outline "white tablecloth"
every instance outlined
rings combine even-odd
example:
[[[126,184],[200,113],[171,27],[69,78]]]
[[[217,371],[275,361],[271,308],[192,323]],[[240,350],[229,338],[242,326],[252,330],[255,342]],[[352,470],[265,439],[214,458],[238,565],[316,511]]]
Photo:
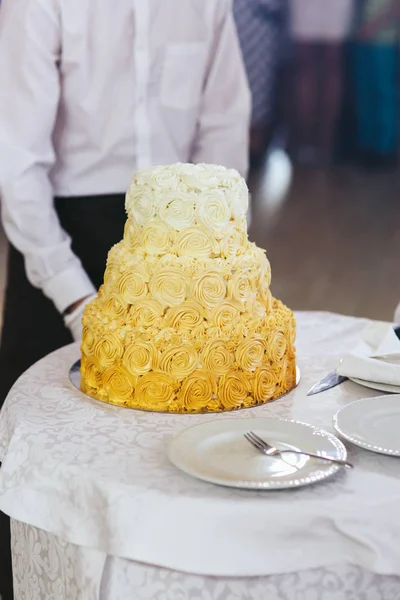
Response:
[[[295,573],[265,577],[237,578],[207,577],[187,574],[113,557],[106,557],[100,552],[73,545],[53,535],[16,521],[12,521],[13,556],[15,600],[400,600],[400,581],[398,577],[372,574],[358,567],[345,564]]]
[[[398,536],[400,518],[394,520],[390,529],[385,521],[385,497],[379,497],[378,481],[394,499],[400,483],[400,460],[350,448],[350,457],[357,466],[354,474],[343,474],[328,482],[301,491],[267,494],[229,490],[206,484],[184,475],[170,465],[165,455],[165,445],[172,434],[186,426],[215,416],[156,415],[120,409],[85,399],[70,386],[67,377],[68,369],[79,354],[77,346],[71,346],[56,353],[31,368],[13,388],[0,417],[0,508],[13,517],[13,553],[17,598],[119,599],[164,598],[217,600],[276,598],[289,599],[308,598],[325,599],[360,598],[368,589],[368,598],[400,599],[400,562],[390,537]],[[365,325],[364,321],[323,313],[300,313],[298,317],[298,354],[302,377],[300,387],[287,397],[261,408],[235,413],[235,419],[250,415],[288,417],[308,422],[332,431],[331,416],[344,403],[375,393],[348,382],[323,394],[307,398],[305,394],[310,385],[333,368],[341,355],[352,348]],[[304,508],[329,503],[332,511],[347,499],[358,500],[363,508],[368,496],[357,488],[359,481],[364,487],[368,476],[371,482],[371,527],[366,529],[366,539],[379,533],[375,551],[367,553],[371,546],[360,543],[361,553],[343,544],[342,564],[323,551],[332,532],[325,533],[325,523],[316,523],[313,545],[322,544],[317,569],[311,569],[305,550],[311,536],[300,536],[290,526],[293,516]],[[207,538],[190,537],[191,531],[198,535],[198,530],[187,520],[188,506],[193,509],[193,522],[202,521],[207,505],[226,509],[242,523],[247,521],[247,512],[254,510],[268,518],[268,506],[281,506],[289,526],[272,545],[266,535],[266,545],[254,544],[258,552],[252,552],[252,538],[241,527],[233,528],[230,553],[217,561],[207,561],[203,555],[212,556],[216,548],[207,546]],[[288,557],[282,552],[293,531],[291,546],[299,550]],[[180,512],[186,513],[184,529],[176,518]],[[239,579],[225,576],[248,575]],[[235,532],[246,537],[235,539]]]

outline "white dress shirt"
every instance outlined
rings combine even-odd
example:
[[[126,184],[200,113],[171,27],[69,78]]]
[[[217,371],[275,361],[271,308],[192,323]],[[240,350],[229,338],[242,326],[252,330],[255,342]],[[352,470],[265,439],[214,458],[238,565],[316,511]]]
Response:
[[[77,300],[93,292],[93,286],[70,246],[70,239],[60,226],[53,204],[53,196],[76,196],[125,192],[135,170],[151,165],[190,161],[216,163],[235,168],[245,175],[247,170],[248,130],[250,115],[250,96],[232,15],[231,0],[6,0],[2,1],[0,16],[0,187],[4,228],[11,243],[24,254],[28,278],[33,285],[41,288],[61,312]]]

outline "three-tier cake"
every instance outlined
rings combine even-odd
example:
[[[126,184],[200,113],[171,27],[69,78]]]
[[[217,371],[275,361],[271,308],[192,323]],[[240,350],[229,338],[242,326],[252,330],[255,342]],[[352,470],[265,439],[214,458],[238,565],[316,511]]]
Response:
[[[285,394],[295,386],[295,320],[292,312],[272,296],[270,291],[271,271],[265,252],[248,240],[246,221],[248,190],[245,182],[236,171],[210,165],[177,164],[136,173],[126,197],[127,220],[123,240],[110,250],[103,284],[96,299],[87,306],[83,320],[81,387],[85,393],[104,402],[139,409],[180,413],[217,412],[255,406]]]

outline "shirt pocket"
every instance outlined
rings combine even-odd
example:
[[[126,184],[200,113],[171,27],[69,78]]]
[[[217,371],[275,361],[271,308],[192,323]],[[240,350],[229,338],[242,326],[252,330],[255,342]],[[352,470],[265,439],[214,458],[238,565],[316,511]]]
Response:
[[[176,43],[167,45],[161,81],[161,90],[160,95],[162,104],[175,109],[182,110],[193,108],[199,105],[205,80],[207,52],[206,43]]]

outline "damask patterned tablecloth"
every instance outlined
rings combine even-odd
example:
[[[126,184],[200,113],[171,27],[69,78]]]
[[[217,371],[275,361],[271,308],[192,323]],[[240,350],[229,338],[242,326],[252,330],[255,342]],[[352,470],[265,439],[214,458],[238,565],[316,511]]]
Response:
[[[192,416],[156,415],[112,407],[87,399],[74,389],[68,381],[68,369],[80,353],[75,344],[57,352],[32,367],[14,386],[0,416],[0,508],[12,517],[13,562],[17,599],[158,600],[335,600],[363,598],[367,600],[400,600],[400,510],[400,460],[349,447],[349,456],[357,468],[351,473],[342,473],[327,482],[297,491],[267,493],[232,490],[213,486],[184,475],[170,465],[164,451],[170,437],[179,430],[204,419],[225,418],[229,415]],[[309,387],[334,367],[341,355],[355,345],[367,321],[326,313],[298,313],[298,361],[302,374],[301,384],[291,395],[263,407],[239,412],[228,417],[273,416],[301,420],[332,431],[332,416],[338,407],[359,398],[378,394],[349,382],[317,396],[305,397]],[[208,506],[222,522],[225,509],[229,517],[216,534],[204,527]],[[313,529],[301,531],[301,519],[306,515]],[[281,506],[282,533],[270,517],[277,518]],[[176,518],[182,511],[184,527]],[[192,509],[194,526],[188,518]]]

